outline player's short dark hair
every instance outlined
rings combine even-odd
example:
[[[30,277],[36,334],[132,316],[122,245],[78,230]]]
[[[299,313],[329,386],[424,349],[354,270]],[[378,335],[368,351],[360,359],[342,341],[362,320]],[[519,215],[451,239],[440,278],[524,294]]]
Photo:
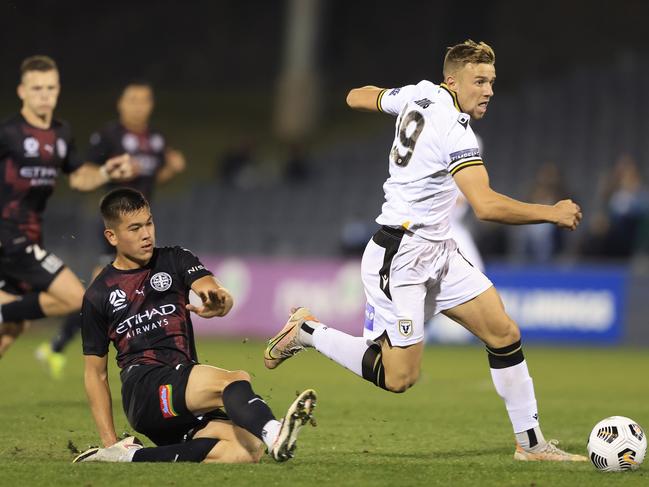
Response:
[[[20,73],[21,79],[27,72],[32,71],[36,71],[45,72],[53,70],[59,71],[56,62],[51,58],[47,56],[43,55],[35,55],[27,58],[22,61],[20,68]]]
[[[120,97],[123,96],[126,90],[131,87],[144,87],[149,88],[153,93],[153,86],[151,82],[145,79],[137,78],[130,80],[124,84],[122,89],[120,93]]]
[[[103,197],[100,203],[100,211],[106,226],[110,226],[118,222],[121,216],[127,214],[136,212],[149,207],[149,203],[141,192],[130,188],[123,187],[112,190]]]
[[[447,48],[447,51],[444,59],[443,74],[445,78],[460,68],[469,63],[476,64],[495,64],[495,53],[491,46],[483,42],[476,43],[474,40],[469,39],[464,42]]]

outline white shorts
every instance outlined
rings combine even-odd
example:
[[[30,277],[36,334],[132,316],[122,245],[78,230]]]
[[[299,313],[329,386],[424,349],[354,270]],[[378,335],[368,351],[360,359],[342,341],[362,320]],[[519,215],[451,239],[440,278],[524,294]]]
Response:
[[[382,227],[367,244],[362,260],[361,271],[367,301],[365,317],[364,337],[374,340],[386,334],[392,346],[408,346],[424,340],[424,324],[436,314],[466,302],[482,293],[492,286],[491,281],[458,252],[455,240],[432,241],[426,240],[412,233],[386,227]]]

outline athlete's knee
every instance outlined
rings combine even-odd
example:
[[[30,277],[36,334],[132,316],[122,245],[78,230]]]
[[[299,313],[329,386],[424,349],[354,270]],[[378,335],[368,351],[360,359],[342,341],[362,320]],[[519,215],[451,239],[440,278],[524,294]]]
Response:
[[[415,384],[419,377],[419,368],[411,369],[401,370],[394,372],[387,370],[385,379],[386,389],[395,393],[402,393],[404,392]]]
[[[27,325],[27,321],[21,321],[17,322],[3,323],[0,326],[0,335],[4,335],[15,338],[19,337],[25,330]]]
[[[230,371],[226,380],[228,384],[232,383],[233,382],[242,381],[251,382],[251,377],[249,373],[245,371],[241,370],[236,370],[238,371]]]
[[[382,349],[380,343],[372,343],[368,348],[363,357],[362,364],[362,374],[363,378],[388,391],[398,393],[404,392],[416,382],[419,376],[419,366],[412,366],[400,365],[398,369],[390,368],[389,370],[384,364]]]
[[[258,463],[261,459],[261,454],[257,454],[250,451],[240,444],[235,442],[228,441],[229,444],[227,448],[220,448],[214,447],[203,460],[204,463],[226,463],[235,464]]]
[[[512,319],[505,315],[505,320],[503,324],[491,330],[489,335],[485,341],[487,346],[497,348],[505,347],[514,343],[521,339],[520,329]]]

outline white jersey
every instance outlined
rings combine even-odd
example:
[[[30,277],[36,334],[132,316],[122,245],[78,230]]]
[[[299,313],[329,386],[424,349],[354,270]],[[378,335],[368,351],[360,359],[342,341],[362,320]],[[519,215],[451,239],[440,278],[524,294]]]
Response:
[[[437,85],[425,80],[417,84],[381,91],[376,105],[381,111],[397,116],[394,141],[389,158],[389,177],[383,186],[385,197],[381,215],[375,220],[380,224],[395,227],[402,227],[428,240],[442,240],[451,238],[450,216],[459,192],[452,176],[463,168],[483,164],[477,139],[469,124],[470,116],[460,111],[455,94],[444,85]]]

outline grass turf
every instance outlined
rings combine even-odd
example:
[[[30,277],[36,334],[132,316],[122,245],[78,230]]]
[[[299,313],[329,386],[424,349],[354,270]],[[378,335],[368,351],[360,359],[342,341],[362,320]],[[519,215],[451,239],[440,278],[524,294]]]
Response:
[[[304,427],[295,460],[279,465],[265,457],[260,465],[133,464],[69,464],[73,456],[68,445],[79,448],[98,443],[83,389],[82,359],[78,340],[70,348],[65,380],[52,382],[32,356],[35,348],[46,336],[36,330],[22,337],[0,362],[0,470],[0,485],[103,486],[263,485],[267,486],[330,485],[407,486],[411,485],[478,486],[628,486],[649,484],[649,471],[646,464],[634,473],[602,474],[590,464],[529,464],[514,461],[511,429],[502,403],[492,387],[485,354],[479,347],[429,347],[425,352],[422,377],[416,387],[399,396],[377,389],[312,351],[292,359],[274,372],[263,369],[261,342],[223,341],[199,339],[198,348],[203,363],[252,372],[254,389],[264,397],[279,417],[298,390],[313,386],[319,393],[316,428]],[[649,428],[649,392],[644,381],[649,362],[646,349],[535,348],[527,347],[526,354],[537,392],[545,436],[560,438],[564,448],[584,454],[587,436],[595,422],[609,415],[628,415]],[[121,409],[117,369],[110,360],[117,433],[130,430]]]

